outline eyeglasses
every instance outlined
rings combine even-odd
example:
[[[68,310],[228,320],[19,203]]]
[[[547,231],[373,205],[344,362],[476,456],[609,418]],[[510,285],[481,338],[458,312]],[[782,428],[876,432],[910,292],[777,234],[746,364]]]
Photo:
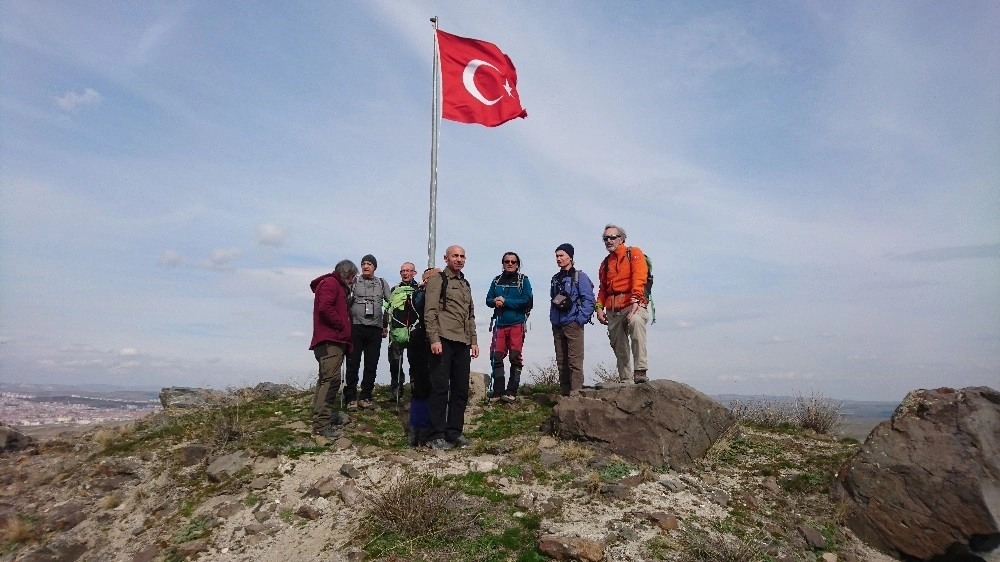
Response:
[[[413,269],[404,269],[399,271],[401,272],[399,273],[415,273],[415,270]]]
[[[516,260],[502,260],[502,263],[505,265],[509,264],[514,265],[518,264]]]
[[[605,235],[601,237],[603,241],[615,240],[621,238],[623,238],[619,235]]]

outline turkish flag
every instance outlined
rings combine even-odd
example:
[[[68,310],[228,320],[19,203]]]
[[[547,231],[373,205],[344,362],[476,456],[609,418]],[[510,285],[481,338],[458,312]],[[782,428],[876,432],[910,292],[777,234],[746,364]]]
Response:
[[[493,43],[461,37],[437,30],[442,90],[442,116],[447,119],[464,123],[477,123],[493,128],[517,117],[526,118],[527,112],[522,108],[516,88],[517,80],[516,70],[510,59]]]

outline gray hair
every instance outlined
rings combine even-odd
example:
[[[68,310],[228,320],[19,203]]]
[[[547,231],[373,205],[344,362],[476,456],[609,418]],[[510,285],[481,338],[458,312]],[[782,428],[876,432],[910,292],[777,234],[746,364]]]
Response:
[[[607,224],[602,232],[602,233],[608,229],[613,228],[617,230],[619,235],[624,239],[627,238],[626,233],[624,229],[614,224]]]
[[[357,275],[358,269],[356,265],[350,260],[345,259],[337,263],[334,270],[342,279],[349,279]]]

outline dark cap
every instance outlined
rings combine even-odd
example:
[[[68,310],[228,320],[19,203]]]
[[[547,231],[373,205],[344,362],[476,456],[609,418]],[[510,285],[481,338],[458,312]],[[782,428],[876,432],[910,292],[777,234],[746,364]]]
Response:
[[[366,254],[368,255],[363,256],[360,263],[369,262],[373,265],[376,270],[377,268],[377,262],[376,258],[372,255],[370,254]]]
[[[563,243],[558,246],[555,251],[557,252],[561,250],[565,252],[572,260],[574,256],[574,248],[571,244],[567,243]]]

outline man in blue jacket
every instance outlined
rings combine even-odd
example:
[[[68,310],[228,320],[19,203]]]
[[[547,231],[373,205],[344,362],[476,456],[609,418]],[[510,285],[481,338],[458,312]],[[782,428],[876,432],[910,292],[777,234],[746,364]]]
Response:
[[[486,305],[494,309],[492,330],[493,334],[491,349],[492,375],[492,385],[491,402],[502,400],[506,402],[514,402],[518,391],[523,363],[522,351],[525,334],[526,321],[533,304],[531,284],[527,276],[519,272],[520,264],[519,256],[513,252],[506,252],[502,257],[502,273],[493,280],[486,297]],[[510,353],[510,377],[505,388],[504,359]]]
[[[552,278],[550,286],[550,320],[552,324],[556,362],[559,373],[560,388],[562,396],[568,396],[580,390],[584,382],[584,324],[589,323],[595,308],[594,285],[585,272],[574,269],[574,248],[570,243],[565,243],[558,246],[555,253],[556,261],[559,270]]]

